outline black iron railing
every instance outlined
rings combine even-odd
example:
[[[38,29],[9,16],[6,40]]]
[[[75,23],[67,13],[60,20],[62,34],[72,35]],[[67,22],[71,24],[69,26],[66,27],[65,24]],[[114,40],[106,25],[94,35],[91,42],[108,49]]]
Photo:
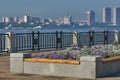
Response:
[[[92,31],[86,32],[75,32],[77,33],[71,32],[61,32],[63,31],[57,32],[59,31],[53,32],[46,32],[42,33],[38,31],[39,32],[25,33],[17,33],[15,34],[14,32],[14,38],[13,36],[14,40],[13,38],[14,41],[11,45],[13,45],[13,43],[14,43],[14,46],[15,47],[10,47],[12,48],[10,49],[15,48],[12,50],[16,51],[31,50],[35,51],[33,50],[49,49],[57,49],[62,48],[69,47],[73,46],[73,39],[74,41],[73,37],[75,33],[76,34],[77,44],[79,47],[88,46],[103,44],[112,44],[114,42],[115,38],[115,32],[110,31],[96,32]],[[0,52],[6,51],[7,50],[5,46],[8,45],[5,42],[7,36],[8,38],[8,35],[6,34],[0,34]],[[120,43],[120,32],[118,32],[118,40]]]
[[[115,38],[115,32],[111,31],[107,31],[99,32],[90,31],[88,32],[82,32],[78,33],[78,44],[80,47],[85,46],[89,46],[103,44],[112,44],[114,42]],[[118,37],[119,37],[119,36],[118,35]]]
[[[19,33],[15,34],[16,38],[16,47],[18,51],[23,50],[33,50],[48,49],[53,49],[51,48],[56,49],[65,47],[69,47],[72,46],[72,34],[74,33],[68,32],[61,32],[63,31],[59,32],[58,31],[54,32],[50,32],[40,33],[39,30],[36,34],[35,32],[29,33]]]
[[[0,34],[0,52],[7,52],[9,50],[5,47],[6,43],[5,40],[7,38],[5,37],[9,35],[6,34]]]

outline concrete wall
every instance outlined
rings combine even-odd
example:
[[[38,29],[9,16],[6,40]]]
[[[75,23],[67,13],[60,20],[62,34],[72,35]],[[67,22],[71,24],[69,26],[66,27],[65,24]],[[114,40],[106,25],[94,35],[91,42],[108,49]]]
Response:
[[[24,73],[29,73],[36,74],[45,75],[60,76],[69,77],[84,78],[88,78],[95,79],[96,77],[96,60],[97,62],[100,58],[101,60],[101,57],[93,56],[83,56],[85,57],[81,57],[80,62],[81,60],[81,64],[79,65],[65,64],[49,63],[32,62],[24,62]]]
[[[47,75],[56,76],[71,77],[82,78],[86,78],[95,79],[97,77],[101,77],[106,76],[120,72],[120,61],[111,62],[107,63],[103,63],[102,61],[102,57],[98,56],[84,56],[80,58],[80,63],[79,65],[67,64],[50,63],[33,62],[26,62],[22,60],[27,57],[27,58],[31,56],[30,54],[18,53],[17,54],[13,53],[12,53],[10,57],[10,71],[16,73],[27,73],[34,74]]]
[[[113,61],[115,62],[111,62],[102,64],[101,69],[102,67],[102,76],[106,76],[118,73],[120,72],[120,61]]]
[[[14,73],[24,73],[24,65],[23,67],[24,63],[24,58],[32,57],[31,56],[31,54],[23,53],[13,53],[11,54],[10,55],[10,71]]]

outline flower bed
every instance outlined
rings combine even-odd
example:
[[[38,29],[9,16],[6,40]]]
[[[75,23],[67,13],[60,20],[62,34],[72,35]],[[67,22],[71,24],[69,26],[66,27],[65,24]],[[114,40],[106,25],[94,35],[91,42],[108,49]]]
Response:
[[[95,55],[100,56],[102,56],[103,60],[102,59],[103,63],[113,62],[111,61],[116,61],[120,60],[120,57],[118,55],[120,54],[120,47],[118,44],[117,46],[115,45],[109,44],[111,45],[97,45],[90,47],[86,47],[80,48],[76,46],[68,48],[67,49],[58,51],[54,53],[44,54],[35,55],[33,58],[25,59],[25,61],[30,62],[39,62],[50,63],[54,63],[69,64],[80,64],[80,57],[83,56],[90,55],[97,56]],[[114,57],[114,56],[118,56],[118,57]]]
[[[67,49],[58,51],[54,53],[42,54],[40,54],[33,56],[32,57],[30,53],[22,53],[24,54],[19,53],[15,54],[16,53],[10,54],[10,71],[12,72],[21,73],[38,74],[43,75],[60,76],[68,77],[83,78],[87,78],[94,79],[97,77],[102,77],[118,73],[119,71],[120,73],[120,47],[119,45],[115,45],[109,44],[111,45],[97,45],[90,47],[86,47],[80,48],[76,46],[68,48]],[[76,64],[78,65],[73,65]],[[90,56],[87,56],[88,55]]]
[[[45,58],[50,59],[58,59],[73,60],[80,60],[80,57],[83,56],[89,55],[96,56],[102,56],[104,58],[116,56],[120,55],[120,45],[114,45],[111,44],[107,45],[95,45],[90,47],[86,47],[80,48],[76,46],[71,47],[64,50],[61,50],[54,53],[44,54],[35,55],[34,58],[40,58],[45,59],[43,58],[47,59]]]

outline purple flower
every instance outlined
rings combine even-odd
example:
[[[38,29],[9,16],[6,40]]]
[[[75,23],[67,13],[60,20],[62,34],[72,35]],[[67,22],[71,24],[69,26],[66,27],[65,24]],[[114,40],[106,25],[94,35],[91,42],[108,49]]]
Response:
[[[39,58],[39,55],[35,55],[35,58]]]
[[[35,55],[35,58],[47,58],[47,55],[45,54],[38,54],[40,55]]]
[[[80,50],[80,48],[78,46],[74,45],[73,48],[75,50]]]
[[[105,57],[105,53],[101,52],[98,52],[95,54],[103,57]]]
[[[77,60],[78,58],[76,54],[70,54],[69,58],[73,60]]]

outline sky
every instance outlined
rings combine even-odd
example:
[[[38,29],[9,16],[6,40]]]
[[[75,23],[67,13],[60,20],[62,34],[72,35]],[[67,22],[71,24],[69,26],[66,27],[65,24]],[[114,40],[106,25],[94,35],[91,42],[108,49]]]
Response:
[[[43,18],[48,18],[53,17],[51,18],[63,17],[68,14],[71,14],[73,17],[73,19],[85,20],[86,17],[85,16],[87,11],[92,10],[94,10],[96,14],[96,21],[101,21],[102,19],[102,9],[105,7],[109,7],[114,8],[112,7],[120,6],[120,0],[0,0],[0,18],[2,18],[2,16],[17,16],[22,18],[25,13],[31,13],[32,15],[33,16]]]

